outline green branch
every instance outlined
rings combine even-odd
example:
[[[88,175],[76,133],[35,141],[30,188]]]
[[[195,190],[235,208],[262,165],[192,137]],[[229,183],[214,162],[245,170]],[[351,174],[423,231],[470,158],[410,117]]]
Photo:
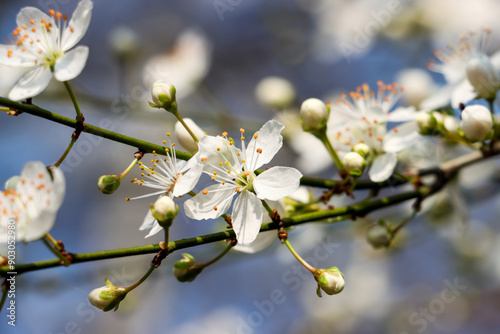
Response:
[[[415,190],[369,202],[365,202],[335,209],[309,213],[283,218],[284,226],[292,226],[321,220],[349,215],[354,216],[363,216],[372,211],[397,204],[411,199],[415,199],[420,197],[426,193],[425,187],[419,190]],[[161,250],[158,244],[134,247],[78,254],[73,254],[73,264],[101,260],[139,255],[156,253]],[[169,242],[168,245],[169,252],[228,239],[236,237],[233,230],[225,230],[225,231]],[[56,267],[60,266],[60,259],[51,259],[32,263],[16,265],[15,271],[19,274],[32,271]],[[280,226],[276,223],[270,222],[262,224],[260,231],[276,230]],[[6,265],[0,268],[0,276],[5,276],[10,270]],[[336,220],[332,222],[337,222],[341,220]]]
[[[158,154],[165,155],[164,147],[148,142],[124,135],[85,123],[83,131],[84,132],[98,136],[140,149],[146,153],[151,153],[155,150]],[[19,103],[2,97],[0,97],[0,105],[1,105],[36,116],[73,128],[75,128],[77,122],[73,119],[49,111],[35,105]],[[406,183],[406,180],[396,179],[391,179],[381,183],[374,183],[370,181],[358,181],[355,189],[374,189],[400,185]],[[333,188],[342,181],[308,177],[301,178],[301,185],[326,188]],[[187,160],[191,158],[192,154],[176,150],[176,156],[180,159]]]

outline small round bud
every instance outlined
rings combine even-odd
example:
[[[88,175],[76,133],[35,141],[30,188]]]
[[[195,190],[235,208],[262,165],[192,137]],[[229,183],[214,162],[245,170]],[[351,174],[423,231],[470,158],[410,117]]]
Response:
[[[321,130],[325,128],[328,120],[330,110],[324,102],[316,98],[309,98],[302,103],[300,110],[300,116],[303,130],[307,132],[312,132]]]
[[[286,107],[292,104],[295,99],[296,94],[293,86],[288,80],[278,77],[271,76],[263,79],[258,83],[255,90],[255,94],[258,101],[262,104],[268,107],[273,108],[281,109]]]
[[[111,49],[118,59],[124,59],[131,58],[135,56],[139,50],[139,38],[136,32],[130,28],[125,26],[120,26],[113,29],[108,36]]]
[[[500,80],[498,72],[488,57],[483,54],[479,54],[467,61],[466,70],[467,78],[480,97],[487,99],[491,99],[495,97],[497,92],[500,87]]]
[[[176,140],[180,145],[190,153],[195,154],[198,150],[198,145],[193,138],[182,124],[181,122],[177,121],[175,125],[174,132],[175,132]],[[184,121],[186,124],[198,139],[201,140],[206,134],[192,119],[188,118],[184,118]]]
[[[450,132],[448,133],[458,134],[459,123],[457,119],[456,118],[452,116],[447,115],[444,117],[443,124],[443,125],[446,131]]]
[[[391,237],[387,229],[387,227],[380,224],[369,226],[366,236],[368,242],[375,248],[388,247],[391,241]]]
[[[352,151],[357,153],[363,157],[363,158],[367,158],[370,152],[370,148],[367,144],[363,143],[357,143],[352,147]]]
[[[163,81],[156,81],[152,87],[152,98],[154,103],[149,105],[158,108],[163,108],[168,111],[172,111],[172,107],[173,107],[176,101],[176,91],[175,87],[171,84],[167,83]]]
[[[361,176],[366,166],[366,162],[364,158],[358,153],[354,152],[348,152],[348,153],[344,155],[342,162],[344,166],[346,171],[352,176],[357,177]]]
[[[121,182],[121,177],[117,175],[104,175],[99,178],[98,183],[98,187],[101,192],[105,194],[111,194],[115,192],[119,187]]]
[[[197,276],[204,269],[196,261],[193,256],[187,253],[182,253],[183,259],[176,261],[173,266],[173,272],[178,281],[183,282],[190,282],[194,280]]]
[[[127,292],[125,288],[119,287],[115,287],[110,281],[106,279],[106,284],[108,285],[93,290],[89,293],[88,298],[91,304],[96,307],[106,312],[112,310],[112,309],[117,310],[120,302],[126,297]]]
[[[409,68],[411,69],[406,69],[400,72],[396,81],[402,86],[404,87],[404,93],[401,98],[406,105],[414,106],[418,108],[421,102],[431,95],[435,89],[433,80],[428,71],[416,68]]]
[[[460,128],[467,139],[474,141],[482,141],[486,139],[489,133],[492,129],[493,125],[492,117],[490,111],[485,107],[481,105],[472,105],[466,107],[462,112],[462,119],[460,123]]]
[[[329,295],[339,294],[345,287],[345,281],[344,276],[337,267],[332,267],[329,269],[317,269],[314,275],[316,280],[318,284],[317,293],[320,298],[321,296],[321,290],[322,290]]]
[[[162,196],[152,205],[151,209],[153,216],[163,228],[167,228],[171,226],[173,221],[178,213],[178,206],[174,202],[169,196]]]

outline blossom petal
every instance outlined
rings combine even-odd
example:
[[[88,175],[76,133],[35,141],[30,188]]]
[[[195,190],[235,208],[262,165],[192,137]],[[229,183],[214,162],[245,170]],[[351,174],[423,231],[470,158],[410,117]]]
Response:
[[[86,64],[89,52],[89,48],[86,46],[79,46],[76,48],[68,52],[63,56],[56,61],[54,68],[54,76],[57,80],[61,82],[71,80],[78,76],[82,71]]]
[[[37,240],[42,238],[54,225],[56,216],[56,212],[49,210],[43,210],[37,217],[26,226],[26,233],[24,236],[23,241],[29,242]]]
[[[51,25],[50,32],[50,36],[59,36],[59,30],[57,25],[52,17],[44,13],[37,8],[33,7],[25,7],[21,9],[16,18],[16,25],[20,28],[24,26],[29,27],[32,25],[32,19],[35,23],[33,24],[40,24],[44,20],[47,24]],[[36,29],[42,31],[44,29]]]
[[[237,170],[241,170],[242,167],[236,154],[241,151],[233,145],[230,145],[228,140],[219,136],[210,136],[206,135],[199,142],[199,153],[196,155],[199,160],[204,159],[203,166],[204,164],[204,170],[209,173],[220,172],[219,163],[228,161],[230,165]]]
[[[182,196],[192,190],[196,185],[203,171],[203,164],[197,164],[184,174],[178,177],[178,178],[173,190],[173,196],[176,197]]]
[[[470,84],[468,80],[464,80],[456,86],[453,90],[451,97],[451,106],[454,108],[458,108],[461,102],[462,103],[466,103],[474,99],[477,95],[474,90],[473,86]]]
[[[371,181],[376,182],[382,182],[386,180],[391,176],[394,169],[397,163],[397,158],[395,153],[385,153],[375,158],[375,159],[369,171],[369,176]]]
[[[240,252],[249,254],[253,254],[258,252],[268,247],[272,244],[277,240],[277,232],[273,230],[271,231],[267,231],[259,233],[254,241],[248,244],[243,244],[239,243],[233,247],[233,250]]]
[[[414,107],[400,107],[389,113],[387,117],[387,121],[390,122],[405,122],[409,121],[414,120],[416,119],[417,113]]]
[[[16,67],[31,67],[35,65],[35,60],[38,58],[30,53],[20,51],[16,45],[6,45],[0,44],[0,64]],[[2,73],[3,79],[2,77],[2,81],[6,75]]]
[[[256,132],[257,138],[252,138],[246,149],[247,155],[246,153],[247,159],[250,164],[252,171],[271,161],[274,156],[282,146],[283,142],[283,137],[280,135],[285,126],[277,120],[270,120],[264,124],[260,130]],[[262,149],[262,153],[257,153],[257,149]]]
[[[407,148],[413,144],[420,136],[418,132],[418,124],[414,121],[410,121],[394,128],[387,133],[384,137],[383,141],[384,143],[383,147],[385,152],[396,153],[401,151]]]
[[[47,66],[43,66],[34,69],[25,74],[15,85],[8,95],[9,99],[17,101],[38,95],[40,93],[46,88],[52,76],[50,70]]]
[[[208,192],[206,194],[200,193],[185,202],[184,203],[184,208],[187,216],[193,219],[201,220],[204,219],[211,219],[219,217],[227,211],[231,205],[233,196],[236,193],[233,187],[218,185],[214,185],[204,189]],[[216,206],[218,210],[214,210]]]
[[[257,176],[253,182],[253,186],[257,195],[261,199],[278,200],[296,191],[299,186],[302,175],[297,169],[289,167],[272,167]]]
[[[232,217],[232,221],[233,229],[235,232],[238,243],[243,245],[248,244],[254,241],[259,233],[263,217],[263,207],[259,197],[248,191],[243,191],[236,200],[233,208]]]
[[[152,228],[153,227],[156,220],[152,214],[151,210],[149,208],[143,222],[139,228],[140,232],[141,231]]]
[[[64,51],[68,50],[78,43],[85,34],[88,28],[91,18],[93,5],[92,1],[88,0],[84,0],[79,3],[72,16],[67,26],[62,35],[61,46]]]
[[[51,171],[52,175],[52,191],[54,195],[53,197],[53,201],[51,205],[51,210],[58,210],[62,203],[65,195],[65,180],[63,172],[57,167],[52,167]]]

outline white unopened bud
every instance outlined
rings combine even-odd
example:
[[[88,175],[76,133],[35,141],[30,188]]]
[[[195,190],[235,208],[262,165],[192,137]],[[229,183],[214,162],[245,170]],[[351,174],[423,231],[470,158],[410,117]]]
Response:
[[[198,151],[198,145],[197,143],[182,124],[181,122],[177,121],[175,125],[174,130],[177,142],[185,149],[189,152],[193,154]],[[192,119],[188,118],[184,118],[184,121],[197,138],[200,141],[206,134]]]
[[[277,77],[266,77],[259,82],[256,87],[255,92],[256,97],[259,102],[266,106],[273,108],[281,109],[288,106],[292,104],[295,99],[296,94],[293,85],[287,80],[283,78]]]
[[[120,287],[116,287],[106,278],[106,284],[108,285],[93,290],[89,293],[88,298],[91,304],[96,307],[106,312],[112,310],[112,309],[117,310],[120,302],[126,297],[127,291],[125,288]]]
[[[368,229],[366,237],[368,242],[375,248],[386,247],[388,247],[391,241],[391,237],[388,230],[386,226],[379,224],[377,224],[372,226]]]
[[[171,111],[173,105],[176,101],[176,91],[175,87],[171,84],[167,83],[163,81],[156,81],[152,87],[152,98],[154,103],[150,105],[153,107],[166,109],[167,111]]]
[[[435,85],[428,71],[416,68],[412,68],[404,70],[399,73],[396,81],[402,86],[404,87],[404,94],[402,95],[402,99],[405,103],[407,105],[418,107],[423,100],[430,96],[435,88]]]
[[[357,153],[363,157],[363,158],[367,158],[370,152],[370,148],[367,144],[363,143],[357,143],[352,147],[352,151]]]
[[[324,102],[316,98],[309,98],[302,103],[300,111],[300,115],[303,129],[308,132],[321,130],[326,127],[329,115],[329,109]]]
[[[130,28],[125,26],[120,26],[113,29],[108,36],[111,48],[114,54],[119,58],[130,58],[136,55],[139,50],[139,38],[136,32]]]
[[[426,112],[422,112],[417,114],[416,121],[420,132],[425,134],[426,133],[433,128],[432,119],[430,114]]]
[[[345,281],[344,276],[337,267],[333,267],[329,269],[317,269],[314,275],[318,285],[317,293],[319,297],[321,297],[321,293],[320,289],[329,295],[339,294],[345,287]]]
[[[455,117],[447,115],[447,116],[444,117],[443,125],[446,130],[447,131],[454,134],[458,134],[459,123],[457,119]]]
[[[344,155],[342,162],[346,171],[351,175],[356,177],[361,176],[366,166],[366,162],[364,158],[358,153],[354,152],[349,152]]]
[[[466,69],[467,78],[480,97],[487,99],[494,98],[500,87],[500,81],[498,72],[488,57],[483,54],[479,54],[472,58],[467,62]]]
[[[487,136],[492,129],[493,125],[492,117],[490,111],[486,107],[479,105],[472,105],[466,107],[462,112],[462,119],[460,123],[460,128],[464,134],[466,138],[472,141],[480,141],[485,140]]]
[[[164,195],[159,198],[154,204],[151,208],[153,216],[158,222],[162,227],[167,228],[172,224],[173,220],[177,215],[178,211],[178,207],[174,202],[169,196]]]

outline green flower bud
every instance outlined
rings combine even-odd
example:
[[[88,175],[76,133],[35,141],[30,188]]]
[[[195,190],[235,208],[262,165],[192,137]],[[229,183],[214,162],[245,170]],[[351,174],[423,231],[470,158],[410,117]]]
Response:
[[[176,90],[174,86],[163,81],[156,81],[152,87],[152,98],[154,103],[150,103],[151,106],[157,108],[163,108],[170,112],[176,111]]]
[[[155,204],[151,206],[151,209],[153,216],[163,228],[167,228],[171,226],[173,221],[178,213],[178,206],[174,202],[169,196],[161,196],[155,203]]]
[[[121,177],[117,175],[104,175],[99,178],[98,183],[98,187],[101,192],[105,194],[111,194],[115,192],[119,187],[121,182]]]
[[[182,253],[183,259],[176,261],[173,266],[173,272],[178,281],[183,282],[190,282],[194,280],[197,276],[204,269],[196,261],[193,256],[187,253]]]
[[[361,176],[366,166],[366,162],[364,158],[359,154],[355,152],[348,152],[344,157],[342,161],[343,164],[346,170],[350,175],[354,177],[358,177]]]
[[[329,295],[339,294],[344,289],[345,283],[344,276],[337,267],[332,267],[329,269],[317,269],[314,275],[316,280],[318,284],[317,293],[318,296],[321,297],[321,290],[322,290]]]
[[[329,117],[330,109],[324,102],[316,98],[309,98],[302,103],[300,110],[300,118],[302,123],[302,127],[304,131],[309,132],[321,131],[325,129]]]
[[[119,307],[119,303],[126,297],[127,292],[125,288],[119,287],[115,287],[106,277],[106,286],[101,287],[95,289],[90,292],[88,297],[91,304],[96,307],[103,310],[105,312],[112,310],[116,311]]]
[[[388,247],[390,243],[392,238],[387,228],[384,224],[379,222],[379,224],[372,225],[368,228],[366,236],[368,242],[375,248]]]

